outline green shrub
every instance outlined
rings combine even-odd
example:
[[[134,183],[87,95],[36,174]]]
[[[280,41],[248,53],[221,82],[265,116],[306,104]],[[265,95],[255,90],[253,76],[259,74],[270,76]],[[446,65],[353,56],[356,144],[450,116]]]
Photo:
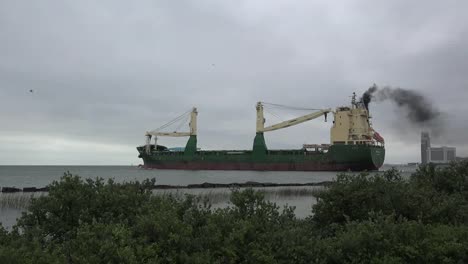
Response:
[[[392,169],[382,174],[384,175],[377,174],[371,175],[367,173],[363,173],[355,175],[351,174],[338,174],[335,182],[329,186],[328,190],[317,194],[318,202],[313,207],[313,215],[312,219],[314,223],[321,227],[325,227],[331,224],[341,224],[350,221],[367,219],[369,211],[380,211],[386,214],[391,214],[395,212],[399,215],[405,214],[405,199],[408,193],[408,184],[400,175],[397,171]]]
[[[456,263],[460,261],[468,262],[468,226],[433,225],[425,225],[420,222],[406,220],[401,218],[397,218],[393,215],[385,216],[379,213],[371,214],[369,220],[348,222],[337,232],[335,236],[324,239],[320,245],[320,249],[324,263]]]
[[[327,191],[319,193],[317,204],[313,206],[313,216],[311,220],[319,227],[323,228],[335,224],[342,224],[348,221],[360,221],[368,219],[368,213],[372,211],[381,212],[386,215],[392,214],[410,220],[421,221],[425,223],[456,224],[468,224],[468,163],[455,163],[446,168],[436,169],[432,166],[423,166],[407,180],[403,179],[397,170],[390,170],[383,173],[371,175],[366,173],[356,175],[346,174],[339,174],[336,181],[330,185]]]

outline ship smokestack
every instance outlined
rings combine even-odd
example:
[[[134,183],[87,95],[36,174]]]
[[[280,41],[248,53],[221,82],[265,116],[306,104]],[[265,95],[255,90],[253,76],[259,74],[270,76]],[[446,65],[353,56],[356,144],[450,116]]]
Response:
[[[377,87],[375,83],[374,85],[367,90],[363,95],[362,97],[362,101],[366,109],[369,110],[369,103],[371,102],[373,94],[377,91]]]

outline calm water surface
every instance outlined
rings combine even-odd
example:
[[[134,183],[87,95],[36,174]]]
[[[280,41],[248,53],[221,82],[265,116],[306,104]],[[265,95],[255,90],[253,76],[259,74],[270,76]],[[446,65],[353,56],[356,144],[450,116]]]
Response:
[[[207,182],[216,183],[231,183],[235,182],[240,183],[248,181],[283,183],[296,183],[319,182],[332,180],[336,176],[336,172],[276,172],[254,171],[194,171],[172,170],[147,170],[132,166],[0,166],[0,187],[4,186],[24,188],[25,187],[43,187],[55,180],[59,180],[62,175],[67,171],[79,175],[84,178],[93,178],[100,177],[106,179],[112,178],[119,182],[156,178],[158,184],[183,185]],[[408,174],[415,170],[415,167],[403,166],[405,167],[398,167],[404,174]],[[387,165],[383,170],[390,169]]]
[[[207,182],[216,183],[226,183],[251,181],[283,183],[298,183],[327,181],[333,179],[336,174],[335,172],[274,172],[252,171],[194,171],[172,170],[159,170],[141,169],[137,167],[127,166],[0,166],[0,186],[31,187],[43,187],[55,180],[59,180],[62,175],[67,171],[79,175],[84,178],[93,178],[100,177],[105,179],[112,178],[119,182],[137,180],[142,180],[150,178],[156,178],[158,184],[184,185]]]

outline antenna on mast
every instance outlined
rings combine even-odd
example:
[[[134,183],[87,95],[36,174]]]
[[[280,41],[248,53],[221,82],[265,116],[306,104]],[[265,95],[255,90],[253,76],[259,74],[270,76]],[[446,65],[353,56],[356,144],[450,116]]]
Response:
[[[356,106],[357,102],[356,104],[356,94],[354,91],[352,97],[352,102],[351,102],[353,106]]]

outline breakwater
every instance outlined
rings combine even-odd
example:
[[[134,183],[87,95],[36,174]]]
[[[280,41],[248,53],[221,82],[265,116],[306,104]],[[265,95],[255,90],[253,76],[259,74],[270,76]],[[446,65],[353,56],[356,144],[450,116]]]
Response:
[[[310,183],[277,183],[248,181],[243,183],[229,183],[225,184],[221,183],[211,183],[207,182],[199,184],[177,185],[155,185],[150,188],[155,190],[170,189],[200,189],[223,188],[245,188],[252,187],[256,188],[267,187],[290,187],[313,186],[326,186],[332,183],[330,181],[326,181]],[[10,193],[23,192],[27,193],[36,192],[49,192],[49,186],[37,188],[38,187],[26,187],[22,188],[12,187],[2,187],[1,190],[2,193]]]

